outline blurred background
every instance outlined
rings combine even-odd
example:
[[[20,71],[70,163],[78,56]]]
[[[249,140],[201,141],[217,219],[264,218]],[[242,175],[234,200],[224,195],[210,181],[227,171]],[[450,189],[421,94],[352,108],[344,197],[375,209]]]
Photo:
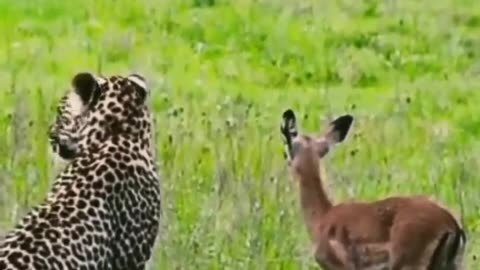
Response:
[[[466,226],[469,237],[466,259],[467,269],[474,269],[476,256],[479,252],[480,206],[478,167],[480,163],[480,6],[471,0],[404,1],[318,0],[181,0],[169,1],[147,0],[69,0],[0,0],[0,131],[0,235],[13,226],[32,207],[43,200],[54,178],[62,167],[55,164],[49,149],[46,133],[60,96],[69,88],[72,77],[80,71],[98,72],[103,75],[141,73],[148,79],[153,92],[150,102],[156,116],[157,152],[160,160],[164,213],[161,233],[150,269],[317,269],[300,212],[297,187],[288,175],[279,130],[281,114],[287,108],[295,109],[305,130],[316,132],[335,116],[351,112],[356,118],[352,133],[325,161],[330,196],[336,200],[371,200],[391,195],[428,194],[454,210]]]

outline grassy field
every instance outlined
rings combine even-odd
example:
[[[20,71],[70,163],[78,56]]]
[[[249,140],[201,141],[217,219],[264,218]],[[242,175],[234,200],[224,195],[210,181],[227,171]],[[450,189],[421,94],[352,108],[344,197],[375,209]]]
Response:
[[[326,159],[329,191],[336,201],[351,199],[370,200],[394,194],[430,194],[455,210],[466,225],[470,241],[466,258],[467,269],[476,269],[475,257],[480,251],[480,198],[479,193],[480,133],[480,7],[473,0],[402,1],[234,0],[118,1],[0,0],[0,86],[0,229],[6,231],[34,205],[43,199],[53,179],[60,169],[49,155],[46,133],[59,97],[67,89],[74,74],[88,70],[105,74],[139,72],[147,77],[154,92],[151,102],[157,121],[157,147],[161,165],[164,213],[162,231],[150,269],[316,269],[298,205],[298,191],[286,168],[279,131],[280,116],[284,109],[292,108],[302,116],[301,125],[310,131],[318,130],[334,117],[347,112],[356,116],[353,134]]]

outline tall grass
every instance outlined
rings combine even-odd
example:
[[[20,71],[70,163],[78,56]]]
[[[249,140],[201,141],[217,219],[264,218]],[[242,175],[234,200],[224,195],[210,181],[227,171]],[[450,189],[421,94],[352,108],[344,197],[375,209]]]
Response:
[[[348,199],[370,200],[394,194],[428,194],[443,202],[461,216],[469,235],[467,266],[475,270],[474,256],[479,252],[480,208],[478,165],[480,161],[480,64],[480,7],[469,0],[405,1],[310,1],[236,0],[120,1],[0,0],[0,84],[3,90],[0,103],[0,229],[7,230],[34,205],[42,200],[59,169],[53,164],[46,138],[47,125],[53,120],[54,107],[75,73],[87,70],[105,74],[139,72],[147,77],[153,90],[151,105],[156,114],[157,148],[161,163],[164,216],[161,235],[151,269],[315,269],[306,232],[300,217],[295,183],[290,180],[283,157],[278,125],[284,108],[293,108],[300,114],[302,126],[315,132],[336,115],[348,112],[356,116],[353,135],[326,160],[329,191],[336,201]]]

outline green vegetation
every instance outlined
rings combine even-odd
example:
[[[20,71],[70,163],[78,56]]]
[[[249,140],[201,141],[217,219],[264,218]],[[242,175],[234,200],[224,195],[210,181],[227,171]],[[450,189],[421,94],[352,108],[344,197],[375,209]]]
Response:
[[[0,229],[7,230],[33,206],[42,200],[60,167],[54,166],[46,139],[47,127],[54,117],[54,107],[76,72],[90,70],[106,74],[140,72],[148,78],[154,91],[151,102],[156,114],[157,147],[161,160],[164,216],[162,231],[151,269],[316,269],[297,201],[298,191],[286,168],[278,126],[282,111],[290,106],[302,116],[301,125],[313,132],[321,128],[333,117],[349,111],[356,116],[352,135],[327,158],[326,166],[331,194],[337,201],[352,198],[369,200],[395,194],[429,194],[460,213],[468,229],[469,241],[466,263],[471,270],[480,251],[480,204],[478,167],[480,163],[480,7],[470,0],[404,1],[225,0],[127,1],[0,0],[0,84],[2,88],[0,109]]]

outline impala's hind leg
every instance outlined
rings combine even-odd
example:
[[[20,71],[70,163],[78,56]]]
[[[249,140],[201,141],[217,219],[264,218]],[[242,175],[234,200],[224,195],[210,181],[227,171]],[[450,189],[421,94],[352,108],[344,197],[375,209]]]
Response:
[[[431,245],[435,245],[438,241],[438,233],[433,231],[428,227],[424,226],[419,226],[414,223],[402,223],[393,226],[391,230],[391,270],[422,270],[426,269],[428,261],[425,261],[425,256],[431,256],[434,249]]]

